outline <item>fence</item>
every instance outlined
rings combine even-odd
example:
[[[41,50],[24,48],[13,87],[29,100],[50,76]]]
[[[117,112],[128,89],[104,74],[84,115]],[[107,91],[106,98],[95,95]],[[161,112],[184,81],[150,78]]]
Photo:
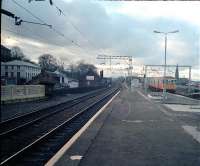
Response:
[[[4,101],[16,100],[29,99],[33,98],[44,97],[45,95],[45,86],[43,85],[9,85],[7,86],[1,86],[1,102]]]

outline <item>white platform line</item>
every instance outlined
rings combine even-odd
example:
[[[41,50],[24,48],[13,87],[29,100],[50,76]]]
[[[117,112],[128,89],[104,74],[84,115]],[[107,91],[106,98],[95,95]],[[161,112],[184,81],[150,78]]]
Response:
[[[136,91],[147,100],[150,102],[152,101],[146,96],[138,90]]]
[[[200,142],[200,133],[197,129],[197,127],[185,125],[181,127],[185,130],[186,134],[187,133],[193,137],[199,144]]]
[[[181,95],[177,94],[167,93],[170,95],[182,98],[188,99],[192,101],[199,101],[199,100],[188,97]]]
[[[120,92],[120,91],[112,97],[96,114],[79,130],[63,147],[44,165],[47,166],[51,166],[55,164],[60,158],[60,157],[64,155],[64,154],[75,142],[81,135],[91,124],[105,109],[114,99]]]

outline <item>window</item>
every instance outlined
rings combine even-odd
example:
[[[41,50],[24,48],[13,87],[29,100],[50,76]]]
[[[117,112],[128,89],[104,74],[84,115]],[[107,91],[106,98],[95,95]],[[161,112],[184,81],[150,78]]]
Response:
[[[17,69],[20,70],[20,66],[17,66]]]
[[[8,66],[6,64],[5,69],[8,69]]]
[[[5,76],[8,77],[8,72],[5,72]]]
[[[12,71],[14,68],[13,64],[11,67]]]
[[[14,73],[12,71],[11,73],[11,77],[14,77]]]
[[[20,78],[20,72],[17,72],[17,78]]]

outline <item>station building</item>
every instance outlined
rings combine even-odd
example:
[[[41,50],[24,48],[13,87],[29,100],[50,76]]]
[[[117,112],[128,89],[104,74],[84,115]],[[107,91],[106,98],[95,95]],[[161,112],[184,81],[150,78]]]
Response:
[[[41,73],[34,77],[33,78],[32,80],[28,81],[28,84],[42,84],[50,86],[51,85],[53,89],[70,88],[77,88],[79,86],[78,81],[78,80],[71,78],[66,76],[66,74],[62,72],[57,70],[53,72],[49,71],[42,70]]]

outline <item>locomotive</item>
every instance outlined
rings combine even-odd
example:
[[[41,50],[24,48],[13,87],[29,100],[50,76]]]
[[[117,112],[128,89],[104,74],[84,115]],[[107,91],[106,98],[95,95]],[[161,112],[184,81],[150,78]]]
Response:
[[[158,91],[163,91],[164,85],[164,80],[165,82],[165,88],[167,92],[169,92],[174,93],[176,90],[176,79],[175,79],[172,77],[165,77],[165,79],[162,78],[164,77],[150,77],[152,78],[148,78],[148,87],[153,90]]]

